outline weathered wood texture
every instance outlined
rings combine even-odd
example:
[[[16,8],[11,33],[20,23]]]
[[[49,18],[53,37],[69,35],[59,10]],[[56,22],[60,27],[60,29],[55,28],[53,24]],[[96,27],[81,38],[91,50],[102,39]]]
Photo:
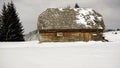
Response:
[[[74,8],[66,8],[62,9],[62,11],[58,8],[48,8],[47,10],[40,14],[38,18],[38,22],[37,25],[39,30],[46,29],[105,29],[104,21],[103,20],[102,15],[95,11],[96,10],[90,9],[90,12],[86,7],[85,9],[81,8],[76,9]],[[80,13],[82,11],[84,11],[84,13]],[[86,21],[84,22],[83,24],[83,19],[84,20]],[[89,13],[87,14],[83,14],[85,13]],[[86,24],[84,24],[84,23],[88,23]],[[79,20],[79,24],[78,22]]]
[[[101,14],[100,14],[94,10],[93,9],[81,8],[76,8],[78,9],[72,8],[66,8],[62,9],[56,8],[48,8],[48,9],[39,15],[38,19],[37,28],[38,26],[39,36],[39,41],[42,42],[62,42],[79,41],[87,41],[92,40],[96,41],[101,40],[102,42],[103,38],[102,34],[105,28],[104,22]],[[85,14],[82,12],[85,11]],[[83,21],[84,20],[86,21]]]
[[[42,42],[64,42],[77,41],[87,41],[85,42],[92,40],[96,41],[101,40],[102,40],[102,33],[98,32],[99,33],[93,32],[42,32],[40,33],[40,37],[39,41]],[[60,33],[62,35],[56,35]]]

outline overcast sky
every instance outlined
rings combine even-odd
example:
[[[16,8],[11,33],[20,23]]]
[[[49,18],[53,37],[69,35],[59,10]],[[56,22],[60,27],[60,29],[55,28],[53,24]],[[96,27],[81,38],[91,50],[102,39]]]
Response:
[[[56,7],[60,8],[63,7],[61,8],[68,6],[68,5],[72,7],[74,7],[74,4],[77,3],[78,3],[80,7],[87,8],[91,8],[95,9],[95,10],[103,15],[104,23],[105,21],[106,28],[116,28],[114,29],[120,28],[120,0],[12,0],[14,3],[16,7],[17,11],[19,14],[19,16],[24,28],[24,32],[27,33],[36,29],[37,27],[37,20],[40,13],[44,11],[48,8],[56,8]],[[0,0],[0,9],[1,9],[4,2],[7,3],[8,1],[12,1],[10,0]]]

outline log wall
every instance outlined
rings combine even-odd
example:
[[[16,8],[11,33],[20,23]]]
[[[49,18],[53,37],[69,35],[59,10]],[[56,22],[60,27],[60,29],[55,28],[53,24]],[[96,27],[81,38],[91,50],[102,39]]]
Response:
[[[93,32],[60,32],[62,33],[59,33],[63,35],[58,35],[57,36],[58,32],[47,32],[49,33],[45,32],[41,32],[43,33],[40,33],[40,36],[39,41],[42,42],[64,42],[77,41],[87,41],[85,42],[92,40],[97,41],[102,40],[102,33],[98,32],[99,33]]]

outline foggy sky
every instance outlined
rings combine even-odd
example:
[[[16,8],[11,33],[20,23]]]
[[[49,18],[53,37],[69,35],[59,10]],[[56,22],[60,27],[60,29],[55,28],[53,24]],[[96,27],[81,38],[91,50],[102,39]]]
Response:
[[[110,29],[114,28],[115,29],[120,28],[120,16],[119,18],[120,14],[120,0],[11,0],[13,1],[15,5],[20,18],[20,22],[21,21],[24,28],[24,33],[27,33],[36,29],[37,27],[37,21],[39,14],[42,14],[40,13],[44,11],[48,8],[62,8],[68,6],[74,7],[75,3],[78,3],[80,7],[85,8],[91,8],[95,9],[95,10],[103,15],[104,22],[106,26],[106,28],[112,28]],[[1,9],[4,2],[7,3],[8,1],[12,1],[10,0],[0,0],[0,9]]]

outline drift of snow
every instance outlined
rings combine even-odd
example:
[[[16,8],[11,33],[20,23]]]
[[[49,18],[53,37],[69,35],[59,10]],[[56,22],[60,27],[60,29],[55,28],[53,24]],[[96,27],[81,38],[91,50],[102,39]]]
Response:
[[[112,42],[120,42],[120,31],[111,31],[109,32],[105,32],[104,34],[105,38]],[[115,34],[116,33],[118,34]]]
[[[0,68],[120,68],[120,44],[120,32],[116,32],[118,33],[116,35],[115,32],[107,32],[105,33],[104,34],[105,38],[109,40],[111,42],[103,42],[99,41],[97,42],[93,41],[87,42],[64,42],[64,43],[59,42],[53,43],[55,42],[48,43],[50,42],[38,44],[38,41],[24,42],[1,42],[0,45]]]

